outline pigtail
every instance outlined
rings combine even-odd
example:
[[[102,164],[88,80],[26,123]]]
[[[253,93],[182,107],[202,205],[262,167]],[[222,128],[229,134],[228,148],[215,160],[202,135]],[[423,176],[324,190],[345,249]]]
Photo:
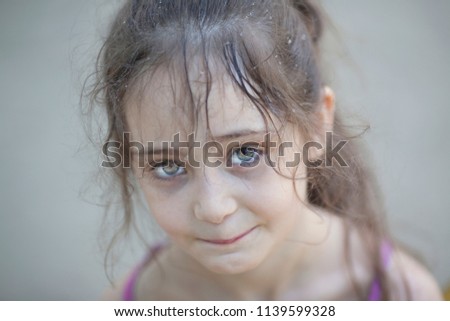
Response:
[[[308,199],[311,204],[327,209],[344,218],[344,225],[347,232],[345,236],[345,261],[349,270],[353,272],[351,265],[352,259],[350,249],[350,232],[353,226],[358,226],[357,230],[360,234],[371,259],[372,273],[378,280],[381,292],[380,299],[385,300],[391,299],[391,294],[389,290],[389,283],[380,249],[383,243],[392,242],[389,238],[385,221],[385,209],[380,205],[382,197],[372,172],[366,164],[366,152],[355,139],[361,136],[365,131],[356,137],[349,134],[341,116],[340,110],[335,112],[333,139],[347,141],[347,145],[342,151],[342,155],[347,163],[346,167],[333,167],[332,169],[322,166],[308,168]],[[308,0],[292,0],[291,4],[297,10],[301,20],[305,26],[312,44],[316,53],[316,58],[320,57],[318,45],[323,34],[323,21],[324,17],[317,5]],[[349,273],[355,290],[363,300],[367,298],[365,291],[358,283],[354,273]],[[321,158],[322,165],[326,160]]]

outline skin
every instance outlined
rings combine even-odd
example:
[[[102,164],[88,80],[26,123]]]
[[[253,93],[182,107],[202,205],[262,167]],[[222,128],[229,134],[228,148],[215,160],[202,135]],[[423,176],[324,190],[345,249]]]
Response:
[[[278,160],[283,177],[262,161],[262,150],[260,162],[252,167],[238,166],[243,163],[238,153],[232,155],[233,166],[208,167],[201,163],[199,167],[158,166],[143,171],[134,165],[133,170],[154,218],[170,239],[170,244],[158,258],[158,264],[149,264],[140,277],[136,291],[138,299],[153,300],[304,300],[312,299],[333,300],[356,300],[358,296],[352,285],[344,259],[344,236],[343,221],[332,214],[308,204],[306,194],[305,166],[302,162],[295,170],[284,165],[306,141],[293,126],[275,124],[281,131],[281,140],[294,142],[294,147]],[[193,127],[177,106],[182,91],[177,88],[174,100],[173,84],[165,73],[161,72],[148,81],[144,91],[131,93],[127,101],[127,117],[132,139],[143,143],[153,141],[157,149],[163,141],[170,142],[177,132],[186,140]],[[263,141],[265,131],[264,122],[254,106],[226,79],[213,83],[208,101],[210,127],[214,137],[225,147],[232,140],[241,143]],[[372,277],[359,234],[351,231],[351,251],[355,259],[352,266],[358,285],[368,289]],[[332,129],[334,110],[334,95],[330,88],[324,88],[318,112],[323,132]],[[435,282],[414,260],[400,253],[393,261],[393,284],[399,283],[400,256],[412,266],[418,266],[415,271],[423,277],[430,293],[425,298],[438,298]],[[207,132],[204,114],[200,113],[195,139],[203,144],[211,139]],[[249,130],[256,133],[227,139],[222,137]],[[117,299],[121,285],[113,291],[106,297]],[[201,75],[197,75],[199,80],[193,84],[194,91],[202,86]],[[200,148],[192,154],[201,161],[203,154]],[[321,151],[311,150],[310,158],[317,157]],[[294,189],[291,177],[294,171],[297,178]],[[163,157],[155,156],[156,162],[164,161]],[[213,159],[225,161],[226,156]],[[315,138],[321,143],[321,134]]]

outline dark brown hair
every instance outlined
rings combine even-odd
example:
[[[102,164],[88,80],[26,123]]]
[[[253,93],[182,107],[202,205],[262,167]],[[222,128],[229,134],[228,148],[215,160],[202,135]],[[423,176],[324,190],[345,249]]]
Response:
[[[307,0],[155,0],[137,1],[127,1],[117,15],[99,55],[95,82],[89,92],[90,99],[103,107],[108,119],[108,127],[105,142],[112,140],[121,141],[126,128],[124,107],[127,93],[143,76],[151,74],[159,68],[176,65],[186,83],[187,94],[193,106],[197,105],[187,78],[188,66],[192,57],[200,57],[207,72],[205,103],[207,113],[207,98],[212,79],[208,65],[213,59],[224,67],[235,84],[255,105],[268,124],[275,116],[279,121],[296,124],[307,139],[313,137],[317,130],[317,109],[324,83],[319,67],[319,46],[323,28],[323,20],[318,9]],[[308,201],[343,218],[348,231],[355,226],[361,234],[368,252],[373,259],[373,274],[379,278],[384,300],[389,298],[388,286],[379,251],[381,242],[388,238],[383,218],[384,213],[375,181],[367,166],[367,162],[356,138],[349,134],[338,109],[335,116],[333,134],[335,140],[349,140],[340,153],[349,166],[317,167],[308,168]],[[132,198],[134,191],[131,172],[125,167],[114,168],[116,180],[120,185],[123,208],[122,229],[128,230],[133,221],[134,208]],[[346,238],[347,262],[351,262],[348,237]],[[368,296],[353,282],[362,299]],[[198,110],[192,107],[193,121]]]

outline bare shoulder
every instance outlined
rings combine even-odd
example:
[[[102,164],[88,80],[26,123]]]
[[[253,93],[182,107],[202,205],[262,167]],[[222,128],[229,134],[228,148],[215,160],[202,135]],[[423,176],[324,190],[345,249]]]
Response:
[[[418,260],[396,245],[387,267],[387,273],[389,288],[393,300],[413,300],[417,301],[432,300],[443,300],[443,295],[436,280],[428,269]],[[353,229],[350,234],[352,255],[358,259],[353,265],[353,270],[357,272],[358,282],[363,285],[370,286],[373,280],[373,274],[364,272],[372,271],[371,261],[367,254],[366,248],[362,245],[362,236]]]
[[[119,301],[123,300],[122,297],[123,291],[125,284],[128,279],[129,276],[127,275],[104,290],[100,298],[100,300],[107,301]]]
[[[388,275],[391,286],[391,291],[394,300],[405,300],[409,299],[414,300],[442,300],[443,298],[442,293],[435,279],[425,266],[406,252],[399,249],[394,252],[388,268]]]

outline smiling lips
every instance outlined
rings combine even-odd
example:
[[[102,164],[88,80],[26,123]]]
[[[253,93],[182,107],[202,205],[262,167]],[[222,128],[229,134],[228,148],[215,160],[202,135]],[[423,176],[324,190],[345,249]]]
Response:
[[[253,231],[256,227],[256,226],[249,230],[235,237],[228,239],[202,239],[203,241],[214,244],[221,245],[225,245],[234,243],[241,239]]]

